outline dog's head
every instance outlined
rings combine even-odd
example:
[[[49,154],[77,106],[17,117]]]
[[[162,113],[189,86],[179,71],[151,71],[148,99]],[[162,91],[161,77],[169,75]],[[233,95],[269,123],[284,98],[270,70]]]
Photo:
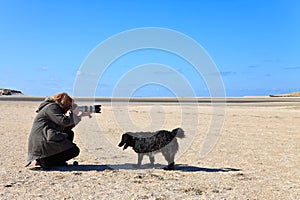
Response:
[[[118,146],[121,147],[124,145],[123,150],[127,149],[130,145],[132,147],[134,144],[134,140],[132,136],[127,133],[126,133],[122,135],[121,141]]]

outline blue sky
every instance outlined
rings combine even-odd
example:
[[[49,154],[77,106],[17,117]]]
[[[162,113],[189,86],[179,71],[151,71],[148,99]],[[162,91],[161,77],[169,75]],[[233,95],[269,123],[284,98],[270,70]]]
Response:
[[[216,65],[222,77],[227,96],[264,95],[300,91],[299,77],[300,73],[300,1],[294,0],[213,0],[166,0],[162,1],[158,0],[144,1],[140,0],[88,1],[29,0],[25,1],[9,0],[0,0],[0,88],[10,88],[20,90],[27,95],[42,96],[49,96],[62,91],[73,93],[75,81],[82,65],[89,55],[99,44],[115,35],[128,30],[146,27],[158,27],[170,29],[181,33],[193,39],[204,48]],[[187,62],[167,52],[148,49],[122,56],[110,66],[97,86],[95,96],[114,96],[114,90],[117,84],[124,90],[132,90],[126,81],[122,81],[122,77],[139,66],[154,63],[166,65],[181,75],[188,81],[196,96],[210,96],[204,79]],[[173,92],[180,90],[180,80],[177,85],[171,85],[177,89],[154,83],[142,85],[129,94],[135,96],[185,96],[185,92],[178,94]],[[157,69],[156,75],[164,79],[168,71]],[[139,78],[148,76],[145,70],[145,74],[139,74]]]

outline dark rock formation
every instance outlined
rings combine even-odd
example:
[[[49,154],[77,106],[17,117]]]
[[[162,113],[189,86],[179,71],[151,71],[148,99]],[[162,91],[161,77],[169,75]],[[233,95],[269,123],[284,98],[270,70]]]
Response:
[[[23,95],[23,93],[21,91],[15,90],[10,89],[0,88],[0,96],[5,95]]]

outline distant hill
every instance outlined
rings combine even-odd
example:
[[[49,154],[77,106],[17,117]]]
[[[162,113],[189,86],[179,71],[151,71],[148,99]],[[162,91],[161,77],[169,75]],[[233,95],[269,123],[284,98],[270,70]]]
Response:
[[[0,88],[0,96],[7,95],[23,95],[23,93],[21,91],[9,89],[4,88]]]
[[[291,93],[285,94],[271,95],[269,96],[272,97],[300,97],[300,92],[293,92]]]

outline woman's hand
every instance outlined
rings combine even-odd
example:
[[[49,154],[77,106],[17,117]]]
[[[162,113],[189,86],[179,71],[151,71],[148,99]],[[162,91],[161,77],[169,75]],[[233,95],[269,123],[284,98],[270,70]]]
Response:
[[[93,113],[89,112],[84,112],[80,111],[78,107],[76,107],[73,111],[74,114],[79,117],[83,117],[88,116],[89,118],[93,117],[90,115]]]
[[[76,107],[73,111],[73,112],[76,116],[80,115],[80,111],[78,107]]]
[[[87,117],[92,118],[91,114],[93,113],[90,112],[82,112],[80,116],[82,117],[89,116]]]

